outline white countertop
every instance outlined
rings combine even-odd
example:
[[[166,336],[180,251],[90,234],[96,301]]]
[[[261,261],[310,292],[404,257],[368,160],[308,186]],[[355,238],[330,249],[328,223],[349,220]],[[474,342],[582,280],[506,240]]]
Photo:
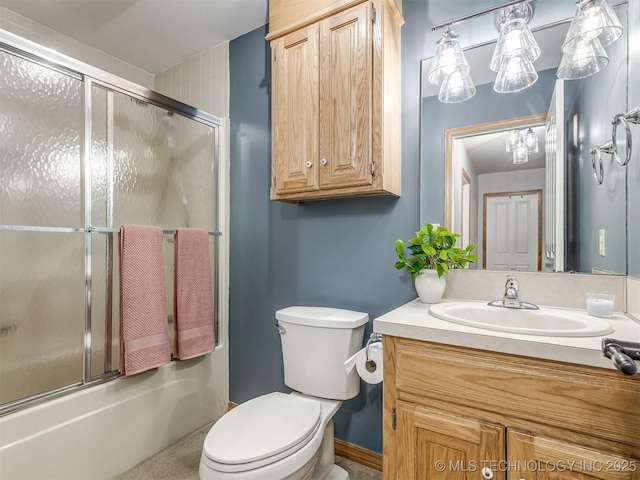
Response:
[[[589,337],[557,337],[516,334],[482,329],[453,323],[439,319],[429,314],[428,310],[430,305],[423,303],[416,299],[375,319],[373,330],[380,334],[491,351],[591,366],[615,369],[610,359],[603,356],[601,349],[602,338],[613,338],[623,341],[640,342],[640,325],[624,314],[615,314],[607,319],[615,331],[603,336]],[[557,312],[563,309],[552,308]]]

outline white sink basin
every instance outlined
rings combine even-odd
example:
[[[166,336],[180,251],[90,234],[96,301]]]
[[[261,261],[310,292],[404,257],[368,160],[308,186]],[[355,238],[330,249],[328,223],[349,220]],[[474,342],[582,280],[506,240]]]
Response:
[[[438,318],[450,322],[478,328],[511,333],[530,335],[564,337],[584,337],[605,335],[613,331],[611,324],[607,321],[601,318],[590,316],[585,313],[547,308],[541,308],[537,310],[531,310],[495,307],[484,304],[466,302],[436,303],[429,308],[429,313]]]

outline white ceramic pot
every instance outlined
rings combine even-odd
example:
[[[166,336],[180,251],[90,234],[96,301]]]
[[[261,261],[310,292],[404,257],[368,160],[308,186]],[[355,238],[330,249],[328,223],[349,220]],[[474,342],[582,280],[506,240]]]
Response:
[[[414,280],[416,290],[421,301],[428,304],[437,303],[441,300],[443,294],[446,286],[446,281],[444,275],[439,278],[436,269],[423,269]]]

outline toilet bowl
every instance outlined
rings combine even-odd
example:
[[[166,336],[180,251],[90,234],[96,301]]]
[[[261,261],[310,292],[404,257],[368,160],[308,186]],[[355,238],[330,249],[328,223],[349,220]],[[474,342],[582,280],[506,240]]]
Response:
[[[199,470],[200,480],[349,480],[347,472],[335,465],[333,417],[344,400],[354,397],[359,393],[359,378],[354,371],[347,373],[342,364],[361,347],[364,327],[368,320],[367,313],[319,307],[290,307],[276,312],[284,357],[285,384],[298,391],[288,394],[277,392],[255,398],[236,407],[215,423],[205,439]]]
[[[342,402],[310,397],[295,393],[289,395],[277,392],[262,396],[240,405],[224,416],[208,434],[204,445],[200,467],[200,479],[205,480],[224,480],[228,479],[265,480],[342,479],[346,480],[349,476],[321,476],[334,468],[334,458],[328,458],[333,452],[333,429],[332,418]],[[326,439],[330,444],[330,454],[323,443]]]

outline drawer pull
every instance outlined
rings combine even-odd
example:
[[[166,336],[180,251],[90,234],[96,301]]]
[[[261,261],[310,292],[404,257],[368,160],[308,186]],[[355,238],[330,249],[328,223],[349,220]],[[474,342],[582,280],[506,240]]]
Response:
[[[494,475],[494,474],[491,468],[487,467],[484,467],[481,472],[484,479],[490,480],[493,479]]]

